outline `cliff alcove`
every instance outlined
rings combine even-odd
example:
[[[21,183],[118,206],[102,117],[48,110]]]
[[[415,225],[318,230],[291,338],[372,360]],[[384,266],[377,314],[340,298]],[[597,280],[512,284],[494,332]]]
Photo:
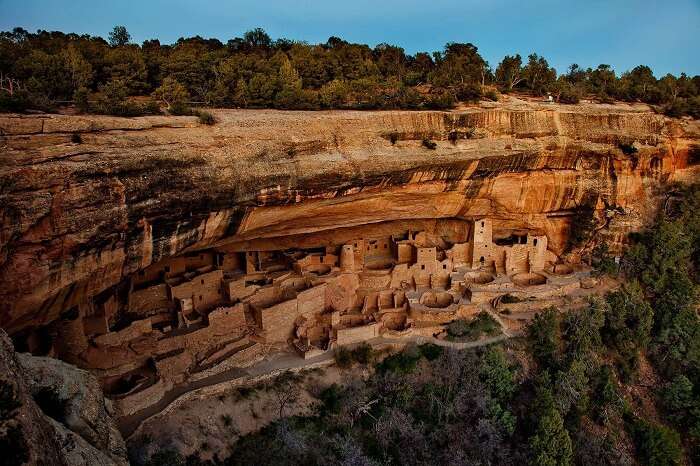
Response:
[[[619,252],[628,233],[652,218],[667,182],[695,179],[698,166],[689,158],[700,134],[697,121],[668,119],[642,106],[568,106],[524,104],[484,106],[453,112],[301,112],[216,110],[217,126],[200,126],[193,117],[144,117],[128,119],[96,116],[12,115],[0,117],[3,164],[0,168],[0,325],[10,333],[18,350],[57,357],[92,371],[114,402],[117,416],[128,417],[149,408],[183,384],[194,383],[250,363],[273,349],[286,348],[310,359],[331,348],[378,338],[440,335],[446,322],[476,314],[480,306],[510,293],[549,298],[580,290],[589,270],[579,257],[594,244],[571,241],[585,207],[590,232]],[[420,141],[429,136],[438,146],[428,151]],[[632,142],[639,149],[632,155],[622,149]],[[470,138],[449,138],[456,131]]]

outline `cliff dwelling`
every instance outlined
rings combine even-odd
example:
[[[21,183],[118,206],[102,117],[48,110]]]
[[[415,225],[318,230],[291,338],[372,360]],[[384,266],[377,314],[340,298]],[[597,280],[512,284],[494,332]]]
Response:
[[[333,359],[336,350],[366,343],[378,347],[422,342],[465,348],[472,343],[449,334],[450,325],[473,322],[487,314],[499,333],[479,339],[479,344],[518,336],[537,313],[550,306],[572,307],[603,291],[586,258],[596,242],[587,242],[591,235],[609,245],[613,256],[623,249],[628,234],[654,215],[660,183],[673,178],[693,178],[697,166],[686,157],[698,131],[690,123],[680,129],[656,115],[631,110],[599,111],[506,107],[455,112],[338,112],[320,113],[220,110],[216,127],[201,127],[184,117],[123,120],[100,116],[1,117],[0,124],[9,155],[2,169],[5,228],[0,233],[0,317],[18,352],[61,359],[91,372],[112,404],[124,435],[132,435],[142,420],[168,406],[180,394],[251,373],[261,365],[273,372],[280,359],[298,368]],[[638,152],[628,156],[616,144],[621,138],[637,140]],[[84,131],[80,148],[68,140],[77,127]],[[438,142],[433,150],[421,146],[426,134]],[[455,130],[472,136],[454,141],[448,138]],[[131,145],[127,152],[115,140]]]
[[[270,238],[258,241],[258,249],[239,242],[223,243],[215,247],[185,253],[156,262],[132,275],[124,287],[104,293],[63,313],[56,322],[19,333],[14,339],[18,347],[39,355],[55,356],[96,372],[107,395],[113,399],[120,415],[129,415],[155,402],[176,385],[225,371],[236,364],[245,364],[270,348],[295,352],[304,358],[312,358],[341,346],[376,340],[415,336],[444,338],[446,324],[457,319],[468,319],[505,294],[520,294],[542,298],[572,293],[590,274],[585,264],[574,267],[560,263],[559,257],[547,247],[549,241],[543,232],[499,229],[496,239],[491,217],[423,222],[428,229],[403,229],[404,222],[390,222],[322,235],[309,234],[298,238],[303,247],[293,247],[294,240]]]

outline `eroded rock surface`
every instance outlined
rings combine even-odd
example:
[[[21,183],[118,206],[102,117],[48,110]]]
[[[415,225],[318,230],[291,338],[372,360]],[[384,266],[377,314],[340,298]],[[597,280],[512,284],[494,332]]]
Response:
[[[53,393],[64,409],[62,423],[56,426],[63,437],[68,437],[79,443],[94,447],[99,454],[92,454],[94,458],[102,457],[106,453],[112,461],[103,459],[100,464],[125,464],[126,450],[124,442],[108,409],[108,403],[97,380],[88,372],[54,358],[35,357],[25,353],[18,355],[18,359],[25,372],[30,392],[34,394]],[[87,460],[84,464],[98,464]],[[82,444],[80,450],[87,450]]]
[[[591,205],[608,221],[603,233],[613,245],[623,242],[625,234],[648,218],[657,181],[687,177],[699,131],[697,122],[671,120],[644,109],[620,106],[497,106],[454,112],[337,112],[215,111],[219,123],[213,127],[199,126],[191,117],[149,117],[129,119],[91,116],[1,116],[2,162],[0,169],[0,325],[13,333],[38,324],[45,324],[152,263],[186,250],[210,246],[222,240],[242,241],[322,231],[386,221],[487,216],[494,219],[495,228],[537,228],[546,233],[555,252],[565,251],[567,229],[577,206]],[[437,150],[431,151],[421,145],[423,138],[437,141]],[[80,134],[81,143],[71,142],[73,134]]]
[[[46,358],[36,358],[26,354],[15,354],[10,338],[0,329],[0,383],[2,387],[2,410],[0,414],[0,440],[4,464],[55,465],[102,465],[107,466],[128,464],[124,442],[113,420],[107,412],[102,392],[95,378],[88,373],[60,361]],[[52,419],[41,408],[61,419]],[[41,400],[42,408],[34,399]]]

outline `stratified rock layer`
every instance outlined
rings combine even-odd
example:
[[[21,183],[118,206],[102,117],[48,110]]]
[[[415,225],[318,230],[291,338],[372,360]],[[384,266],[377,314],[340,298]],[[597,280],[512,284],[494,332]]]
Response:
[[[383,222],[488,216],[494,220],[494,228],[526,228],[545,232],[555,253],[565,253],[570,222],[578,206],[592,206],[605,221],[599,232],[614,246],[620,246],[629,230],[640,226],[652,214],[660,181],[695,178],[699,123],[668,119],[643,108],[615,106],[566,107],[537,105],[499,106],[454,112],[334,112],[214,111],[219,123],[212,127],[198,125],[193,117],[149,117],[128,119],[91,116],[0,116],[2,143],[0,173],[0,325],[12,332],[49,322],[152,263],[183,251],[229,242],[258,241]],[[428,150],[420,142],[426,138],[437,142],[437,150]]]

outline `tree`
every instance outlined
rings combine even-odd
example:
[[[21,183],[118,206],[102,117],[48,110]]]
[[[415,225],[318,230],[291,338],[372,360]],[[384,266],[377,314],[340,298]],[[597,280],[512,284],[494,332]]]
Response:
[[[557,310],[553,308],[548,308],[535,316],[535,317],[527,329],[528,339],[530,342],[534,359],[544,368],[555,368],[558,363],[558,354],[560,337],[559,326],[559,318]]]
[[[522,65],[521,55],[517,54],[514,56],[510,56],[506,55],[497,68],[495,74],[496,82],[508,90],[512,90],[517,85],[524,80]]]
[[[470,43],[449,43],[445,45],[444,53],[436,53],[436,58],[437,69],[430,76],[430,81],[434,84],[440,86],[455,86],[476,85],[483,84],[487,73],[487,64],[480,55],[476,46]]]
[[[652,424],[644,420],[637,419],[634,424],[632,429],[635,442],[641,464],[649,466],[676,466],[681,464],[681,458],[682,452],[679,435],[676,431],[661,425]]]
[[[608,64],[601,64],[594,70],[588,69],[587,73],[589,76],[589,83],[591,87],[591,90],[601,97],[606,97],[612,95],[614,92],[614,86],[616,82],[616,78],[615,73]]]
[[[554,69],[550,67],[546,59],[534,53],[528,56],[528,62],[523,71],[523,76],[529,89],[538,94],[543,94],[556,79],[556,73]]]
[[[123,46],[129,44],[131,40],[131,36],[128,32],[125,26],[115,26],[109,34],[109,44],[113,47]]]
[[[244,35],[243,40],[245,44],[252,48],[269,48],[272,43],[270,36],[261,28],[257,28],[247,31]]]
[[[339,80],[333,80],[323,86],[320,91],[320,99],[323,106],[329,108],[340,108],[347,104],[348,97],[350,92],[349,87],[345,81]]]
[[[563,420],[561,414],[555,409],[550,409],[539,418],[535,435],[531,438],[529,443],[531,452],[531,464],[535,466],[567,466],[571,464],[573,454],[572,447],[572,443],[568,432],[564,426]]]
[[[176,107],[185,106],[190,97],[186,88],[173,78],[168,77],[164,79],[163,84],[154,91],[153,97],[164,103],[169,111]]]
[[[653,310],[645,299],[641,288],[638,282],[634,281],[626,285],[620,290],[607,295],[606,299],[610,307],[610,312],[606,313],[606,322],[603,332],[605,342],[617,351],[620,358],[618,362],[622,377],[628,380],[636,373],[639,351],[645,349],[650,340],[654,314]]]
[[[77,89],[89,87],[92,81],[93,75],[92,67],[88,61],[84,59],[81,53],[71,44],[63,53],[64,58],[70,77],[74,93]]]

